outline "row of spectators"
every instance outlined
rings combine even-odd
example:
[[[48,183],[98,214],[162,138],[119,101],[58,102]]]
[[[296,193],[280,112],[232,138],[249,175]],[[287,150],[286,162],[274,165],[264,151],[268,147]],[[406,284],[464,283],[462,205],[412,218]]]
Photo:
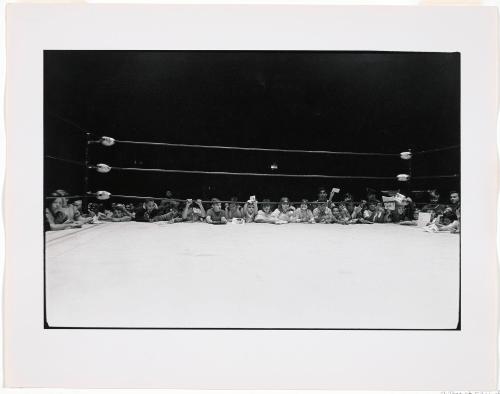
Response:
[[[132,203],[125,204],[113,203],[107,207],[102,203],[89,203],[85,210],[81,200],[70,202],[66,191],[58,190],[53,193],[46,211],[46,230],[61,230],[69,228],[81,227],[85,223],[134,221],[147,222],[164,222],[168,223],[205,221],[214,224],[224,224],[230,221],[237,223],[269,223],[274,224],[297,223],[337,223],[345,225],[352,224],[395,223],[416,225],[420,212],[429,213],[429,230],[434,231],[459,231],[460,203],[459,193],[451,191],[448,204],[444,204],[439,201],[439,193],[435,190],[429,192],[429,201],[419,209],[411,198],[396,194],[392,204],[384,204],[373,189],[367,189],[367,199],[355,202],[351,194],[346,193],[340,201],[332,201],[338,189],[332,189],[329,195],[325,188],[321,187],[316,200],[311,202],[305,199],[294,205],[287,197],[282,197],[278,204],[273,204],[268,198],[259,203],[253,195],[247,201],[241,204],[235,196],[223,203],[217,198],[211,199],[209,207],[205,207],[202,200],[196,199],[179,200],[174,197],[171,191],[167,191],[165,198],[158,203],[151,199],[136,204]]]

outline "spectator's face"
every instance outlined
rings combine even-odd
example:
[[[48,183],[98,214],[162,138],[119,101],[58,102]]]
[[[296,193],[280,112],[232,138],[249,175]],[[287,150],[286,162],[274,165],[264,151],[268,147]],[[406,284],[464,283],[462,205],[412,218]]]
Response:
[[[419,210],[415,210],[413,214],[413,218],[414,220],[418,220],[420,210],[419,212]]]
[[[248,204],[247,207],[247,211],[252,214],[254,213],[254,205],[252,204]]]
[[[219,202],[217,203],[212,204],[212,207],[215,212],[219,212],[221,209],[221,203]]]
[[[457,193],[453,193],[450,195],[450,199],[451,203],[455,204],[459,202],[460,198],[459,199],[459,194]]]
[[[323,201],[327,199],[327,194],[326,190],[323,189],[319,191],[318,198],[319,201]]]
[[[82,208],[82,201],[80,200],[78,200],[74,202],[73,205],[74,205],[76,209],[81,210]]]
[[[270,213],[271,207],[270,205],[265,205],[263,206],[263,210],[266,214]]]
[[[447,217],[444,217],[443,219],[443,223],[444,225],[448,225],[451,224],[451,220]]]
[[[281,204],[283,212],[284,211],[286,211],[290,206],[289,202],[286,198],[285,200],[282,200]]]
[[[126,208],[128,211],[133,211],[134,209],[134,208],[133,204],[128,204],[127,203]]]
[[[332,211],[333,215],[338,216],[340,213],[339,209],[335,207],[335,208],[332,209]]]
[[[371,203],[368,205],[368,209],[371,211],[375,211],[376,207],[376,204]]]
[[[300,208],[302,211],[306,211],[308,209],[308,205],[306,203],[302,203],[300,206]]]
[[[59,211],[62,207],[62,198],[57,198],[53,200],[51,204],[51,210],[53,213]]]
[[[146,204],[146,209],[147,211],[151,211],[154,210],[155,206],[155,203],[152,201],[148,201]]]
[[[326,209],[326,204],[322,204],[320,205],[319,206],[319,211],[322,213],[324,213]]]
[[[431,194],[430,197],[430,201],[434,203],[438,202],[439,200],[439,195],[437,194]]]
[[[367,195],[367,200],[372,200],[376,199],[376,195],[373,193],[369,192]]]

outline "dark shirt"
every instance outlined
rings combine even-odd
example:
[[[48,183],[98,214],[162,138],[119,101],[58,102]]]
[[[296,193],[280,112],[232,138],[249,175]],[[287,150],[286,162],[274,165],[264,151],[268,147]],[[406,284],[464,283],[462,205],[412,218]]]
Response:
[[[137,221],[144,222],[148,222],[158,215],[159,212],[158,209],[152,209],[154,210],[148,212],[147,210],[142,207],[136,211],[135,220]]]
[[[216,212],[212,209],[214,208],[209,208],[206,214],[207,218],[209,215],[210,219],[214,222],[221,222],[221,221],[223,217],[226,218],[225,212],[222,210],[218,211],[220,212]]]

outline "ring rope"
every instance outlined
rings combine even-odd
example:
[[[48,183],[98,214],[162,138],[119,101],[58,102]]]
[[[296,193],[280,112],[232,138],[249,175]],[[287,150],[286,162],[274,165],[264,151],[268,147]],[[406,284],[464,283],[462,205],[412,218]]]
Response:
[[[412,177],[412,179],[430,179],[447,178],[456,178],[460,176],[459,174],[448,174],[450,175],[445,175],[427,176],[420,176]]]
[[[46,155],[45,157],[50,159],[64,162],[76,165],[85,166],[85,163],[79,161],[68,159],[52,156]]]
[[[91,133],[89,134],[95,135],[94,133],[90,132],[78,124],[64,117],[51,112],[46,113],[52,117],[60,120],[72,126],[73,126],[72,132],[76,134],[78,129],[78,134],[82,135],[83,136],[86,134]]]
[[[255,151],[272,152],[295,153],[327,154],[334,155],[345,155],[368,156],[399,156],[400,154],[391,153],[359,152],[345,152],[337,151],[315,150],[288,149],[266,148],[244,147],[226,146],[210,145],[188,144],[157,142],[134,141],[120,140],[115,140],[114,143],[131,144],[162,146],[175,147],[196,148],[219,149],[232,150]],[[89,143],[101,143],[100,139],[99,140],[89,141]]]
[[[449,150],[455,149],[460,147],[459,143],[458,145],[454,145],[446,147],[439,148],[426,150],[415,152],[415,154],[422,154],[434,152]]]
[[[51,200],[60,198],[71,199],[81,198],[88,197],[96,197],[91,194],[86,194],[88,195],[77,195],[59,196],[48,196],[44,198],[47,200]]]
[[[136,200],[160,200],[175,201],[181,203],[185,203],[188,199],[172,198],[161,197],[141,196],[131,195],[111,194],[111,198],[133,199]],[[88,197],[96,197],[95,194],[90,193],[86,196],[77,195],[69,196],[64,196],[64,198],[69,199]],[[225,203],[244,204],[249,201],[240,201],[222,200],[217,201],[221,203]],[[281,201],[266,201],[265,204],[277,205],[281,204]],[[425,205],[432,204],[429,202],[413,202],[413,204],[418,205]],[[307,205],[316,205],[322,202],[316,201],[308,201]],[[332,201],[334,200],[330,201],[334,204],[346,203],[346,201],[341,200]],[[59,198],[62,198],[59,196],[49,196],[44,198],[48,200]],[[211,204],[214,202],[211,200],[200,200],[204,204]],[[290,205],[298,204],[302,204],[302,201],[289,201]],[[359,204],[363,201],[350,201],[351,203],[355,204]],[[260,205],[265,203],[262,201],[256,201]],[[438,203],[436,204],[447,205],[444,203]],[[193,204],[197,200],[193,199]]]
[[[394,176],[359,176],[337,175],[303,174],[282,174],[278,173],[274,174],[270,173],[228,172],[224,171],[212,171],[190,170],[163,169],[153,168],[118,167],[110,167],[114,170],[130,171],[149,172],[172,173],[202,174],[211,175],[224,175],[247,176],[277,177],[311,178],[338,179],[394,179]],[[92,169],[98,168],[95,166],[88,166]]]

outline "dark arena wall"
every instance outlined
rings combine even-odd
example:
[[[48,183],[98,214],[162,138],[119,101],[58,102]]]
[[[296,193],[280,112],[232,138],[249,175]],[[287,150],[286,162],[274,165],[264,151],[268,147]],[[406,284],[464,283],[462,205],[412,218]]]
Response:
[[[308,174],[389,177],[394,179],[334,179],[267,177],[226,175],[157,173],[112,170],[108,175],[89,171],[89,187],[91,191],[106,190],[114,194],[163,196],[168,188],[179,198],[229,198],[233,195],[246,200],[250,194],[275,200],[284,195],[292,199],[315,198],[318,186],[338,187],[362,199],[368,186],[378,190],[401,188],[402,192],[438,188],[442,194],[460,187],[460,149],[421,153],[417,152],[460,145],[460,53],[274,51],[44,51],[44,103],[45,193],[61,188],[76,194],[84,193],[84,167],[78,164],[85,160],[85,131],[93,132],[92,139],[108,136],[123,140],[245,147],[383,153],[395,153],[395,156],[373,156],[247,151],[119,144],[110,147],[94,144],[89,145],[89,163],[123,167],[256,173]],[[398,182],[395,175],[409,172],[408,161],[400,160],[399,151],[414,151],[411,172],[414,177],[410,184]],[[454,174],[458,177],[442,178],[436,176]],[[273,162],[279,167],[275,170],[270,169]],[[412,194],[418,199],[427,196]]]

